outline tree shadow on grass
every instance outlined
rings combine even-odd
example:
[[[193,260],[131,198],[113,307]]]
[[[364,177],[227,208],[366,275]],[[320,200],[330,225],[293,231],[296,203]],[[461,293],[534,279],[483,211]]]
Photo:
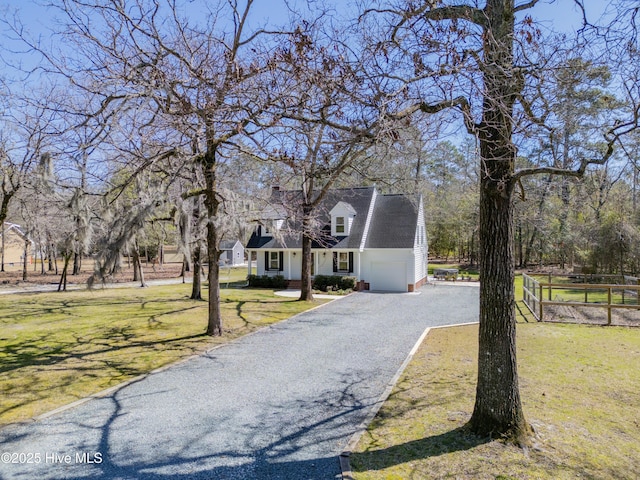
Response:
[[[479,437],[470,432],[468,426],[466,425],[444,433],[383,448],[369,450],[364,452],[352,453],[350,457],[351,466],[354,472],[362,472],[370,470],[381,470],[409,462],[444,455],[450,453],[469,450],[492,441],[489,437]]]
[[[248,286],[247,280],[239,280],[235,281],[225,282],[220,282],[220,288],[224,290],[229,289],[240,289],[244,288]]]
[[[60,364],[70,359],[80,360],[91,357],[107,354],[111,352],[125,352],[136,348],[148,349],[164,345],[182,345],[186,342],[205,338],[205,334],[201,333],[153,340],[131,340],[131,336],[115,330],[112,332],[118,337],[117,341],[106,339],[102,337],[85,339],[77,337],[67,342],[58,344],[54,347],[43,349],[42,345],[47,340],[45,335],[27,342],[23,341],[19,342],[9,343],[2,347],[2,353],[6,355],[0,368],[0,374],[21,368],[32,366],[51,366]],[[77,348],[85,344],[88,348],[78,352]]]

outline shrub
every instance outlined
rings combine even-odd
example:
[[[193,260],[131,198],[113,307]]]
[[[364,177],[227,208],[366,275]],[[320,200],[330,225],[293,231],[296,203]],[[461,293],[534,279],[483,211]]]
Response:
[[[313,288],[322,291],[326,292],[327,291],[331,281],[332,276],[322,275],[316,275],[313,281]]]
[[[356,277],[325,275],[316,275],[314,279],[313,286],[315,289],[326,292],[330,290],[354,290],[356,282]]]
[[[261,288],[265,288],[282,289],[287,287],[287,282],[283,275],[278,275],[274,276],[264,275],[260,276],[252,274],[248,276],[248,281],[249,287]]]
[[[341,276],[341,281],[339,287],[340,290],[354,290],[356,285],[356,277],[346,276],[342,277]]]

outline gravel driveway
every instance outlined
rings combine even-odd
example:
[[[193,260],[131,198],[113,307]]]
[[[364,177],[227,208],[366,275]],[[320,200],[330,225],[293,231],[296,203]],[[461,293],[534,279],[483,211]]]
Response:
[[[416,294],[357,293],[300,315],[115,390],[109,394],[41,420],[0,430],[0,479],[46,479],[81,478],[158,480],[179,479],[334,479],[340,476],[338,456],[427,327],[478,320],[478,288],[473,286],[426,285]]]

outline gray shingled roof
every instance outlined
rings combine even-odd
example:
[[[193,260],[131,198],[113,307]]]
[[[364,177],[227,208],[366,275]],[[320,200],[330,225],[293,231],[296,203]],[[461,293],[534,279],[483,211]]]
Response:
[[[365,248],[413,248],[415,241],[415,235],[418,217],[419,198],[402,195],[377,195],[375,206],[366,242]]]
[[[220,242],[220,250],[232,250],[238,240],[224,240]]]
[[[376,187],[358,187],[360,188],[335,189],[328,192],[316,211],[320,234],[314,239],[313,248],[334,248],[357,249],[361,245],[369,209]],[[376,196],[373,215],[366,244],[367,248],[413,248],[418,208],[418,200],[402,195],[381,195]],[[301,248],[301,226],[299,210],[290,206],[299,202],[301,193],[297,191],[273,191],[271,199],[272,205],[287,205],[285,209],[288,213],[289,217],[280,231],[281,235],[274,237],[260,237],[254,232],[247,245],[248,249],[258,249]],[[356,213],[349,236],[331,237],[330,212],[340,200],[352,206]]]

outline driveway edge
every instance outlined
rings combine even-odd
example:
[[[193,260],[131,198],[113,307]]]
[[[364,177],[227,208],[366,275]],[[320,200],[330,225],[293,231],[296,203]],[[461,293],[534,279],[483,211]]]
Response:
[[[345,448],[339,456],[340,467],[342,476],[342,480],[354,480],[352,473],[350,462],[350,457],[357,444],[364,433],[392,392],[404,371],[415,355],[429,333],[433,329],[447,328],[479,324],[479,322],[467,322],[467,323],[428,327],[424,331],[413,347],[404,361],[388,384],[386,388],[349,440]]]

